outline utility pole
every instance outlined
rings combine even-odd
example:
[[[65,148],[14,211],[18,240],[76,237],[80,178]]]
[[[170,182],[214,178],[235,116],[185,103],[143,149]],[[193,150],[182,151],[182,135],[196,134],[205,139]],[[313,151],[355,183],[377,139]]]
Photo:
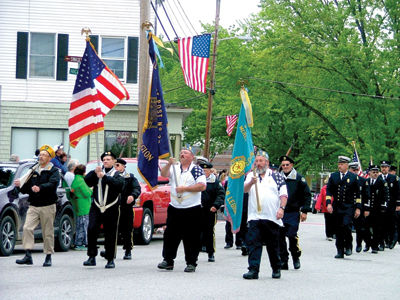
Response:
[[[220,10],[220,6],[221,0],[216,0],[216,7],[215,28],[214,39],[213,43],[212,62],[210,76],[210,82],[208,100],[207,120],[206,127],[206,133],[204,149],[204,156],[209,160],[210,152],[210,139],[211,131],[212,111],[213,97],[215,93],[215,75],[216,59],[216,55],[218,39],[219,20]]]
[[[137,151],[136,156],[138,157],[140,149],[142,142],[143,128],[145,117],[147,101],[149,90],[149,81],[150,59],[148,53],[148,43],[146,35],[146,30],[150,28],[151,23],[149,22],[150,18],[150,9],[149,0],[140,0],[140,19],[141,29],[139,41],[139,91],[138,116],[137,139]]]

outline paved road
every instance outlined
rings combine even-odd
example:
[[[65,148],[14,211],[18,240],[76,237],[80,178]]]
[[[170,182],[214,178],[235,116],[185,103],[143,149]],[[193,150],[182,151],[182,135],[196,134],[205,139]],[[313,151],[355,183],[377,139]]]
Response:
[[[0,257],[0,299],[168,299],[347,299],[397,299],[400,289],[400,246],[376,255],[369,253],[354,254],[342,260],[334,260],[335,250],[334,243],[324,239],[323,215],[309,215],[308,221],[301,224],[300,241],[303,251],[301,270],[293,270],[290,262],[290,271],[282,271],[282,278],[278,280],[271,278],[271,269],[264,249],[259,280],[244,280],[241,275],[247,271],[247,258],[241,256],[241,251],[233,249],[224,250],[224,222],[220,222],[216,225],[217,243],[216,263],[208,263],[206,253],[200,253],[199,265],[195,273],[184,273],[183,249],[181,245],[173,271],[158,270],[156,266],[161,260],[162,239],[158,237],[148,246],[135,246],[132,261],[122,261],[122,250],[119,246],[116,268],[111,270],[104,269],[105,261],[98,257],[96,267],[84,268],[81,263],[86,259],[86,252],[71,251],[64,253],[56,253],[53,257],[53,266],[49,268],[42,268],[44,257],[40,243],[33,254],[34,266],[20,266],[15,264],[15,260],[23,255],[22,247],[18,245],[16,253],[9,257]]]

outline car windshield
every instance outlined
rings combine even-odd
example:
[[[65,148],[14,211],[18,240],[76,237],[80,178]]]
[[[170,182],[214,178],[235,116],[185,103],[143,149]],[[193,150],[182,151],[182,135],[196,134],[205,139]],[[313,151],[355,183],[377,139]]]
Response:
[[[12,184],[17,168],[15,167],[10,166],[6,166],[2,165],[4,166],[0,166],[0,189],[3,189],[10,186]]]
[[[126,167],[126,171],[129,173],[131,173],[136,177],[139,182],[144,183],[144,181],[137,169],[137,163],[135,162],[128,162]],[[95,169],[97,165],[97,162],[91,162],[86,165],[86,173],[87,173]]]

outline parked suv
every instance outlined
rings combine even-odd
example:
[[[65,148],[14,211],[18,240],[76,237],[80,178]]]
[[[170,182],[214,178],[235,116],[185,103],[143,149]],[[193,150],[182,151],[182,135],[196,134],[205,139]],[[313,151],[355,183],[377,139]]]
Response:
[[[0,256],[9,256],[13,251],[16,243],[22,241],[22,233],[27,211],[29,206],[27,194],[18,193],[13,183],[14,179],[19,178],[26,174],[35,163],[33,159],[19,162],[0,162]],[[66,196],[65,189],[60,186],[57,190],[58,198],[56,205],[56,215],[54,224],[55,236],[55,247],[56,251],[66,251],[70,248],[74,231],[73,230],[73,220],[74,216],[72,206]],[[34,232],[35,239],[42,240],[42,234],[40,226]]]
[[[158,187],[152,190],[146,184],[138,172],[137,167],[137,158],[122,158],[127,162],[126,171],[133,174],[139,181],[141,188],[141,196],[137,199],[133,208],[134,212],[134,239],[135,243],[146,245],[150,243],[152,238],[154,229],[162,226],[166,224],[167,210],[170,200],[170,190],[169,179],[160,176],[160,169],[167,164],[167,160],[159,160],[158,181]],[[86,172],[88,172],[95,169],[97,165],[97,161],[92,161],[87,164]]]

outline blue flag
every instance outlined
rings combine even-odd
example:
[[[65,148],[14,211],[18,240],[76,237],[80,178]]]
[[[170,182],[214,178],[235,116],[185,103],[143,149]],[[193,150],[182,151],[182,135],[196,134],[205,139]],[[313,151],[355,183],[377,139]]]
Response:
[[[145,120],[143,128],[143,135],[138,160],[138,171],[151,189],[155,188],[158,183],[158,158],[165,158],[169,156],[169,144],[167,126],[168,123],[166,111],[163,98],[162,86],[160,81],[158,67],[155,55],[154,45],[151,32],[149,35],[149,53],[153,67],[152,79],[149,98],[147,103]]]
[[[241,107],[232,156],[228,182],[225,200],[225,208],[224,212],[226,219],[230,221],[232,225],[232,232],[235,233],[239,231],[242,217],[244,188],[245,175],[250,171],[254,161],[254,148],[252,138],[251,130],[248,124],[246,116],[246,109],[243,100],[243,103]],[[247,94],[244,90],[246,96],[247,104],[250,104]]]

